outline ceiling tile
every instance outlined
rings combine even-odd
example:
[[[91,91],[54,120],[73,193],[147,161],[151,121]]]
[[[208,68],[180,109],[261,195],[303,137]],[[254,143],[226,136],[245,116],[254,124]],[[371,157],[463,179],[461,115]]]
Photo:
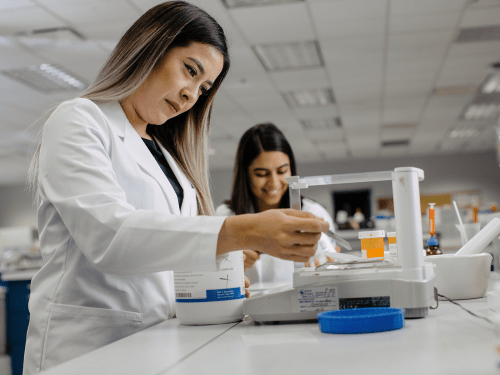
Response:
[[[35,4],[29,0],[1,0],[0,3],[0,10],[1,12],[13,10],[18,10],[28,8],[34,8]]]
[[[387,4],[387,0],[336,0],[338,1],[315,2],[310,4],[311,11],[316,22],[330,22],[352,20],[376,17],[383,18],[385,15]]]
[[[445,13],[442,12],[438,13],[429,13],[417,15],[393,16],[390,18],[389,29],[389,33],[399,33],[420,31],[424,31],[448,29],[455,29],[461,14],[460,11],[450,11]]]
[[[293,4],[273,5],[262,7],[250,7],[230,10],[229,12],[235,23],[242,31],[247,40],[252,44],[268,44],[290,42],[314,40],[315,36],[312,25],[308,16],[307,5],[304,3],[291,3]]]
[[[315,26],[320,40],[341,39],[353,39],[363,37],[382,36],[385,31],[385,19],[382,17],[372,17],[370,18],[366,18],[354,20],[337,20],[333,23],[332,20],[322,21],[316,21]],[[314,15],[312,19],[316,19]]]
[[[109,0],[105,1],[97,0],[75,1],[66,1],[62,2],[59,0],[43,0],[44,5],[52,12],[63,19],[76,26],[94,24],[111,23],[121,21],[127,21],[131,24],[140,17],[141,13],[127,1],[123,0]]]
[[[453,40],[454,34],[454,30],[447,30],[443,31],[420,32],[400,34],[398,35],[393,34],[389,35],[389,51],[398,49],[402,50],[409,49],[420,49],[436,47],[440,47],[444,48]]]
[[[306,69],[278,72],[273,72],[269,74],[279,88],[283,91],[298,89],[305,89],[318,88],[328,86],[328,77],[324,68],[316,68],[314,69]]]
[[[447,12],[460,11],[466,5],[466,0],[417,0],[419,1],[411,0],[391,0],[391,16],[404,15],[427,14],[441,12]]]
[[[462,19],[461,26],[463,28],[480,26],[499,25],[500,15],[500,8],[486,8],[482,9],[472,9],[466,10]]]
[[[27,8],[22,10],[4,11],[0,12],[0,33],[5,34],[9,34],[33,30],[67,26],[65,22],[53,16],[46,11],[40,8]]]

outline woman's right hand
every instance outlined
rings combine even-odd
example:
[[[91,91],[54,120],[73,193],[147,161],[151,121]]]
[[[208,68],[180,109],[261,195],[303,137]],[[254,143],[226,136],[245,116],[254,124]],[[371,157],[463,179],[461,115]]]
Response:
[[[274,209],[255,214],[246,214],[227,217],[219,233],[217,249],[217,255],[227,252],[242,249],[250,249],[283,259],[299,262],[305,262],[316,253],[317,244],[322,233],[329,229],[328,223],[310,213],[291,209]]]

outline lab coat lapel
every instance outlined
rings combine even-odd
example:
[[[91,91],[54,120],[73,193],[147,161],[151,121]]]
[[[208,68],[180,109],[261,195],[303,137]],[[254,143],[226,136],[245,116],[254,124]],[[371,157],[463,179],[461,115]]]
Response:
[[[173,157],[170,154],[159,142],[156,143],[160,145],[160,147],[167,161],[175,175],[183,190],[184,196],[181,209],[181,215],[186,216],[193,216],[197,215],[197,207],[196,192],[194,188],[185,175],[179,168]]]
[[[110,124],[117,135],[123,139],[124,144],[139,166],[149,175],[157,181],[165,196],[169,205],[171,212],[180,216],[180,211],[176,193],[156,160],[147,147],[142,139],[129,122],[119,102],[100,105],[102,110],[106,112],[111,120]]]

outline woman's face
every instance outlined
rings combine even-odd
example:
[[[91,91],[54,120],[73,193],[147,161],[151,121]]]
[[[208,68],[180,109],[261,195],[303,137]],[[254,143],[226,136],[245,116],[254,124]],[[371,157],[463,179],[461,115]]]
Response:
[[[177,47],[170,49],[151,72],[147,78],[136,91],[121,103],[128,118],[133,125],[153,124],[160,125],[172,118],[192,108],[200,96],[207,94],[223,68],[224,59],[222,53],[213,46],[195,42],[186,47]]]
[[[268,209],[277,208],[282,197],[287,191],[288,187],[285,177],[291,176],[290,161],[288,155],[280,151],[265,151],[260,154],[252,163],[249,167],[248,171],[250,179],[251,190],[257,199],[259,211],[264,211]]]

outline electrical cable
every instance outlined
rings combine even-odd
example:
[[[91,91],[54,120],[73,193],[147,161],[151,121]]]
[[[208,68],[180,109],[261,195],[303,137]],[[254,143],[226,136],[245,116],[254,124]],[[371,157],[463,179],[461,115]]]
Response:
[[[489,323],[492,324],[494,324],[491,320],[485,317],[478,315],[471,311],[465,308],[458,303],[451,299],[441,294],[437,294],[438,296],[443,298],[454,304],[458,306],[467,312],[475,317],[483,319]]]

